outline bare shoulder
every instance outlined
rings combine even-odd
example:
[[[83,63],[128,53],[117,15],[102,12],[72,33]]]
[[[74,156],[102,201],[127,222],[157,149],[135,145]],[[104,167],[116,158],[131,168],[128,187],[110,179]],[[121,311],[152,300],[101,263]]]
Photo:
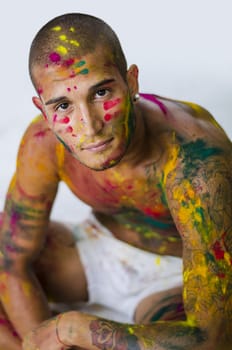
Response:
[[[176,131],[185,138],[190,140],[203,139],[210,144],[216,144],[224,149],[231,149],[231,142],[225,131],[213,115],[204,107],[196,103],[190,102],[185,101],[169,100],[171,110],[173,114],[176,123],[177,129]]]
[[[16,177],[21,186],[30,193],[36,191],[40,191],[43,186],[45,190],[46,186],[52,186],[58,182],[58,169],[56,153],[58,142],[51,131],[44,122],[42,116],[38,116],[28,126],[21,140],[18,152],[16,171]]]

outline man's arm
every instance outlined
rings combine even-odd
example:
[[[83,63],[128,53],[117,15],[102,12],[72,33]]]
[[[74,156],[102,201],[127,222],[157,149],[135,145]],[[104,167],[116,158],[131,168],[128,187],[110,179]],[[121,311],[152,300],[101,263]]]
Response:
[[[232,342],[232,242],[231,236],[232,220],[231,206],[232,202],[231,145],[228,145],[228,152],[220,147],[210,146],[201,140],[187,143],[175,140],[170,147],[170,155],[163,174],[163,187],[166,192],[166,198],[177,227],[183,239],[184,285],[183,293],[184,305],[187,317],[186,321],[160,321],[147,325],[130,325],[118,323],[73,311],[64,314],[57,320],[51,320],[30,333],[24,343],[24,350],[33,350],[37,347],[44,350],[52,344],[54,350],[59,349],[60,345],[59,340],[68,346],[77,346],[91,350],[105,349],[125,350],[230,350]]]
[[[12,180],[7,194],[3,216],[1,231],[0,281],[1,285],[1,300],[5,310],[10,320],[21,337],[31,329],[50,316],[47,302],[42,290],[34,274],[32,267],[32,263],[38,256],[43,246],[51,208],[57,189],[58,179],[55,173],[55,167],[51,160],[51,150],[48,140],[48,130],[42,129],[40,124],[34,123],[28,129],[21,143],[18,155],[16,172]]]
[[[163,187],[166,193],[166,198],[174,220],[183,240],[183,263],[184,267],[183,276],[184,285],[183,290],[183,299],[187,320],[182,322],[156,322],[150,325],[134,326],[123,325],[78,314],[65,315],[59,327],[62,332],[62,322],[65,327],[65,321],[72,317],[77,317],[75,332],[72,328],[76,324],[73,320],[68,333],[66,326],[61,334],[64,343],[69,344],[69,339],[76,334],[76,339],[72,343],[88,349],[120,349],[187,350],[213,350],[230,349],[232,342],[232,171],[231,144],[225,141],[222,147],[211,145],[200,139],[190,142],[174,139],[170,149],[169,157],[163,175]],[[80,334],[84,329],[88,329],[85,339],[89,339],[88,345]],[[86,321],[86,328],[83,326]]]

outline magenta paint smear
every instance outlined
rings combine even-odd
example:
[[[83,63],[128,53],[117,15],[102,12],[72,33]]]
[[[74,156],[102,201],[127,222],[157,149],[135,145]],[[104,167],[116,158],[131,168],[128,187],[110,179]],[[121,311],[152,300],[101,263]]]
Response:
[[[56,63],[60,62],[61,58],[61,56],[56,52],[54,52],[50,54],[49,57],[50,61],[54,63]]]
[[[53,122],[55,123],[57,120],[57,115],[56,113],[53,117]]]
[[[67,91],[70,92],[71,90],[70,86],[69,88],[68,86]]]
[[[37,92],[38,92],[39,95],[41,95],[43,91],[42,87],[41,89],[40,87]]]
[[[155,95],[149,94],[140,93],[139,95],[145,99],[155,103],[157,105],[158,105],[162,112],[166,115],[167,115],[168,111],[165,105],[158,99],[157,99]]]
[[[11,332],[14,337],[18,337],[19,339],[19,336],[15,330],[13,328],[10,322],[6,319],[0,318],[0,325],[6,326],[6,327],[10,329]]]
[[[112,108],[118,104],[118,102],[119,104],[121,100],[122,99],[118,98],[117,99],[109,101],[104,102],[103,106],[104,110],[108,110]]]
[[[14,212],[11,216],[10,220],[10,224],[11,228],[15,226],[16,225],[20,218],[20,214],[18,212]]]
[[[106,121],[110,121],[112,119],[112,115],[110,114],[106,114],[104,117],[105,122]]]
[[[34,134],[34,137],[41,138],[43,138],[45,135],[47,130],[42,130]]]

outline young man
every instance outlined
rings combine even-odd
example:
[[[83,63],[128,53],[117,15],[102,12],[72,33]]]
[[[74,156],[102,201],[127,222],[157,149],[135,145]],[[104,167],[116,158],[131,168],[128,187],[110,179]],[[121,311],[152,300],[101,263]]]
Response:
[[[29,125],[19,148],[16,171],[10,184],[2,220],[1,243],[1,288],[2,316],[0,324],[0,347],[10,350],[20,349],[24,337],[23,350],[45,350],[75,347],[89,349],[221,349],[232,341],[232,242],[231,237],[232,217],[231,206],[232,202],[231,143],[223,130],[206,110],[194,104],[167,99],[153,95],[139,93],[137,66],[128,67],[118,40],[111,28],[100,19],[80,14],[66,14],[50,21],[37,34],[32,44],[30,54],[30,75],[39,96],[32,99],[42,114]],[[49,217],[60,181],[64,181],[73,193],[93,209],[91,216],[81,224],[72,227],[50,222]],[[51,320],[50,302],[68,304],[72,310],[79,304],[80,311],[68,311]],[[84,303],[95,310],[93,315],[81,311]],[[111,321],[107,315],[107,311],[111,310]]]

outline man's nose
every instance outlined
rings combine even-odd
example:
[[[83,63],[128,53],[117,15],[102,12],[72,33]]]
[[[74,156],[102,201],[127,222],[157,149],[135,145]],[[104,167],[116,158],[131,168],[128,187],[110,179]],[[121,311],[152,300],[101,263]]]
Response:
[[[81,122],[83,123],[83,127],[85,130],[85,134],[89,136],[92,136],[97,134],[101,131],[104,126],[104,121],[103,121],[101,116],[95,111],[87,106],[82,105],[80,109],[81,109]]]

